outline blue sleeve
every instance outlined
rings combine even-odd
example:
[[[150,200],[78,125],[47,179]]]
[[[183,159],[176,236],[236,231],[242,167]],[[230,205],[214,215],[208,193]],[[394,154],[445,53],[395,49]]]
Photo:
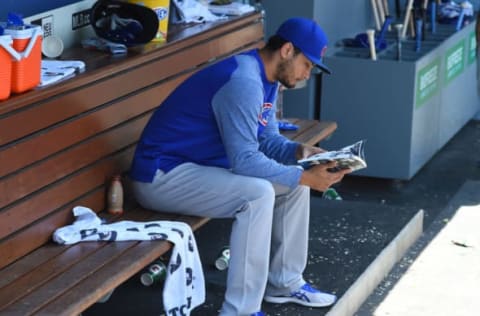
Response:
[[[289,141],[281,141],[277,131],[277,135],[267,126],[269,131],[259,139],[257,135],[259,120],[263,104],[263,88],[260,82],[254,80],[235,78],[229,81],[217,92],[212,101],[212,107],[233,173],[267,179],[272,183],[276,183],[293,188],[297,186],[301,176],[302,170],[295,166],[291,166],[280,163],[273,159],[294,154],[296,146]],[[273,136],[271,140],[266,136]]]
[[[292,141],[280,134],[278,127],[278,122],[275,117],[275,109],[275,108],[271,111],[268,123],[263,132],[259,137],[260,146],[260,150],[267,156],[283,164],[290,165],[296,164],[296,155],[295,157],[297,146],[300,145],[296,142]]]

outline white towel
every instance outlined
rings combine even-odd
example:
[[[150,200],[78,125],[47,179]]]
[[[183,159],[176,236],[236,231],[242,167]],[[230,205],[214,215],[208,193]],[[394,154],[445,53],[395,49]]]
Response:
[[[41,62],[41,78],[40,82],[38,86],[41,87],[55,83],[59,81],[73,77],[75,74],[83,72],[85,69],[85,62],[78,60],[51,60],[43,59]]]
[[[110,224],[102,224],[102,220],[89,208],[78,206],[73,209],[74,216],[78,218],[73,224],[57,229],[53,235],[53,240],[60,244],[72,244],[87,241],[121,241],[144,240],[168,240],[174,244],[169,264],[163,291],[164,308],[168,315],[190,315],[191,310],[205,301],[205,287],[204,276],[195,239],[190,226],[183,222],[165,221],[136,222],[132,221],[121,221]]]
[[[220,20],[225,18],[217,16],[209,10],[207,5],[203,3],[196,0],[173,0],[173,3],[178,11],[180,17],[173,23],[202,23],[215,21]]]

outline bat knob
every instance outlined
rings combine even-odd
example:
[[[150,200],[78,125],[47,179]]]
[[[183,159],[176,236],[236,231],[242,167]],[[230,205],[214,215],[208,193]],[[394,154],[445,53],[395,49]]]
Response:
[[[400,35],[401,37],[401,33],[403,29],[403,24],[395,24],[394,26],[397,31],[397,35]]]
[[[372,60],[377,60],[375,44],[375,37],[374,39],[375,30],[371,29],[367,29],[366,32],[368,39],[369,46],[370,50],[370,56]]]
[[[397,60],[399,60],[400,61],[402,57],[401,58],[402,48],[402,38],[403,24],[395,24],[394,26],[397,31]]]

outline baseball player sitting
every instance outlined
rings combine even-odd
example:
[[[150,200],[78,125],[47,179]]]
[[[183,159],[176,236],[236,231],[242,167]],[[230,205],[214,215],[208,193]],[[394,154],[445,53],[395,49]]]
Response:
[[[309,227],[310,189],[324,191],[349,173],[349,169],[333,173],[326,170],[335,167],[335,162],[316,166],[305,170],[296,165],[297,160],[324,151],[320,148],[291,141],[280,134],[275,116],[275,103],[279,84],[291,89],[299,81],[308,79],[313,69],[331,73],[321,60],[327,46],[327,37],[315,21],[304,18],[292,18],[285,21],[264,47],[248,51],[220,61],[195,73],[175,89],[160,105],[152,115],[139,140],[130,171],[136,200],[145,208],[213,218],[234,218],[230,238],[230,259],[225,298],[219,315],[264,315],[261,311],[262,300],[273,303],[295,303],[311,307],[331,306],[336,300],[336,296],[317,289],[305,281],[302,275],[307,263]]]

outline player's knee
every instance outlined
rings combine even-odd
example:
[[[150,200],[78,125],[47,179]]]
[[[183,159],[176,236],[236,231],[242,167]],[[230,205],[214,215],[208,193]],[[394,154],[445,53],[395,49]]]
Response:
[[[272,183],[267,180],[258,178],[254,178],[252,182],[251,191],[256,197],[256,199],[264,200],[264,203],[267,203],[272,205],[273,206],[275,199],[275,191],[273,186]]]
[[[309,198],[310,196],[310,191],[311,191],[310,187],[302,185],[298,185],[296,189],[299,195],[303,196],[304,197]]]

